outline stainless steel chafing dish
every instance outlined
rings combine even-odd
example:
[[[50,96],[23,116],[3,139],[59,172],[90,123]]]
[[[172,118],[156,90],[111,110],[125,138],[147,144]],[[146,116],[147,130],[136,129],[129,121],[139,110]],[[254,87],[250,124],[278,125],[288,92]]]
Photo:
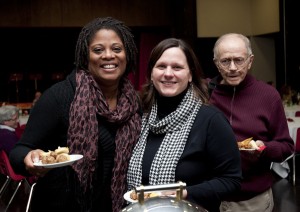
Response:
[[[128,206],[121,210],[121,212],[160,212],[209,212],[201,206],[189,202],[182,199],[183,190],[186,188],[186,184],[182,182],[178,182],[178,183],[162,185],[150,186],[140,186],[135,188],[138,198],[138,202],[129,204]],[[162,191],[166,190],[176,190],[176,197],[165,196],[161,196],[145,199],[144,198],[144,192]]]

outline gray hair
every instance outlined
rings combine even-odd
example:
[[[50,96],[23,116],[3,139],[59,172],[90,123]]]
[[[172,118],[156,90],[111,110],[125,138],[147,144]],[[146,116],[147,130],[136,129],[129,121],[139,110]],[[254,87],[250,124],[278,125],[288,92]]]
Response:
[[[218,38],[218,39],[215,44],[213,49],[214,59],[217,59],[218,57],[218,47],[220,43],[224,40],[229,37],[235,37],[241,39],[244,43],[248,53],[248,55],[252,55],[252,50],[250,40],[245,36],[241,34],[235,33],[227,33],[229,34],[225,34]]]
[[[6,121],[11,120],[15,114],[19,112],[19,108],[15,106],[11,105],[5,105],[0,107],[0,124],[3,124],[5,120]]]

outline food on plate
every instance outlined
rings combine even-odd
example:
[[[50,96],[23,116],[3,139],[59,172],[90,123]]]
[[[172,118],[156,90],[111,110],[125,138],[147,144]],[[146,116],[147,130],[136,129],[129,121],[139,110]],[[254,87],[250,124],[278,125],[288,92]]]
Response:
[[[250,142],[252,141],[252,137],[248,138],[240,142],[238,142],[238,148],[241,149],[252,149],[253,148],[251,143]]]
[[[43,164],[51,164],[56,162],[56,161],[55,157],[49,155],[48,157],[47,155],[45,156],[46,155],[42,156],[41,160]]]
[[[40,156],[42,164],[50,164],[63,162],[68,161],[70,160],[69,149],[68,147],[58,147],[57,149],[53,151],[49,150],[48,152],[44,152],[40,154]]]
[[[67,153],[68,155],[69,151],[69,148],[67,147],[58,147],[54,152],[57,154]]]
[[[259,148],[254,140],[251,140],[249,144],[251,145],[253,149],[259,149]]]
[[[144,193],[144,197],[145,199],[150,198],[156,197],[159,196],[157,192],[153,192],[149,193]],[[137,193],[133,190],[130,194],[130,198],[133,200],[137,200],[138,198],[138,197]]]
[[[58,154],[56,158],[56,162],[59,162],[57,163],[62,162],[69,161],[70,160],[70,156],[66,153],[60,153],[62,154]]]
[[[240,150],[256,150],[260,152],[262,152],[266,147],[262,142],[259,142],[263,144],[261,144],[258,146],[256,142],[258,142],[253,140],[252,141],[252,137],[250,138],[248,138],[240,142],[238,142],[238,146]]]
[[[151,198],[159,196],[159,194],[155,192],[151,192],[153,193],[149,193],[149,198]]]
[[[263,144],[264,143],[260,141],[259,140],[259,144],[258,146],[256,142],[258,142],[258,141],[256,141],[252,140],[252,136],[251,138],[248,138],[240,142],[237,142],[238,144],[239,149],[242,150],[256,150],[260,152],[261,152],[267,147]]]

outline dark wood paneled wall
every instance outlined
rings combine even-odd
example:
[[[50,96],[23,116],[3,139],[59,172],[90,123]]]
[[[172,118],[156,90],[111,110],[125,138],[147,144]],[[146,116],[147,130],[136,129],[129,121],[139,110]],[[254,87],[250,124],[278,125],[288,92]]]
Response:
[[[211,77],[217,73],[211,60],[212,56],[212,47],[216,38],[197,38],[196,9],[196,0],[154,0],[150,1],[138,0],[37,0],[0,0],[0,30],[1,36],[0,45],[2,48],[0,56],[2,61],[0,76],[0,101],[7,98],[7,82],[3,81],[5,73],[9,73],[19,71],[27,73],[31,72],[42,71],[48,72],[49,76],[53,72],[59,72],[69,70],[72,65],[75,45],[76,40],[81,27],[94,18],[104,16],[111,16],[123,21],[133,29],[137,39],[139,38],[139,34],[149,30],[159,33],[162,28],[164,32],[169,31],[172,37],[182,38],[188,41],[195,50],[207,76]],[[287,67],[286,74],[287,82],[300,91],[300,85],[299,81],[300,75],[299,47],[298,16],[291,10],[297,6],[291,1],[286,1],[286,57]],[[284,64],[282,60],[284,52],[283,47],[283,15],[280,13],[281,21],[281,30],[279,34],[271,35],[276,37],[277,77],[278,85],[284,84]],[[281,5],[284,0],[280,0]]]
[[[286,72],[287,84],[291,85],[294,90],[300,91],[300,36],[299,28],[300,22],[300,17],[299,13],[296,8],[300,8],[299,7],[297,3],[299,2],[295,1],[283,0],[285,3],[285,31],[286,43]]]
[[[66,74],[72,70],[75,46],[78,35],[82,26],[94,18],[99,17],[111,16],[123,21],[127,25],[132,28],[133,33],[135,34],[137,45],[139,45],[139,40],[141,35],[148,32],[162,34],[184,39],[193,44],[196,40],[196,2],[193,0],[154,0],[150,1],[136,0],[27,0],[0,0],[0,32],[1,36],[0,45],[2,49],[0,56],[2,63],[0,75],[0,101],[9,101],[13,102],[18,101],[31,101],[36,85],[38,89],[43,91],[58,80],[51,76],[56,73],[61,73]],[[11,79],[11,75],[22,73],[22,79],[17,81]],[[35,82],[32,76],[42,74],[42,77]],[[15,93],[18,85],[18,94]]]
[[[135,0],[59,0],[0,0],[0,27],[81,27],[95,17],[104,16],[112,16],[123,21],[130,26],[163,26],[170,25],[172,10],[171,12],[170,8],[174,1],[170,0],[153,0],[151,1]]]

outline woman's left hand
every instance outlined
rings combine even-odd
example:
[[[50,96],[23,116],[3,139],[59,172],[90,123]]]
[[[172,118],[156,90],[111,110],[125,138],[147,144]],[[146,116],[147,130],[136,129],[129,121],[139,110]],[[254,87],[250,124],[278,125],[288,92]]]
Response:
[[[174,190],[166,190],[168,191],[164,191],[160,192],[162,193],[162,196],[176,196],[176,191]],[[186,199],[187,195],[187,190],[185,189],[183,190],[182,199]]]

